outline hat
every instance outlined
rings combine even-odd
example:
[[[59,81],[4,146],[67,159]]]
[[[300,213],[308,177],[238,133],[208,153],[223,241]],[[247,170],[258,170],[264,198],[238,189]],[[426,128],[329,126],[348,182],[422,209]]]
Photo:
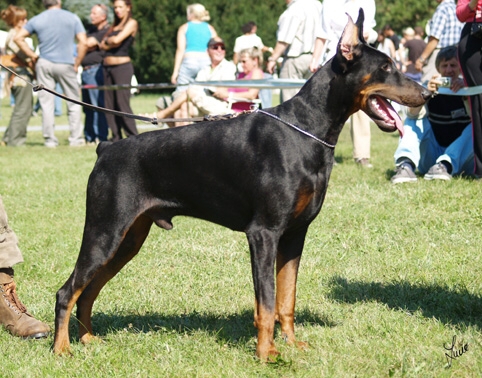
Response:
[[[213,37],[215,38],[211,38],[208,43],[208,47],[217,46],[215,45],[220,45],[225,46],[224,42],[221,38],[217,37]]]

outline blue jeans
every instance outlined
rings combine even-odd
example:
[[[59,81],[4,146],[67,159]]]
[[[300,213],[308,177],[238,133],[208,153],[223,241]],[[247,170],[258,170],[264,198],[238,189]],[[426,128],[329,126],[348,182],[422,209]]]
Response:
[[[181,64],[177,80],[177,85],[186,85],[194,82],[197,75],[199,71],[205,67],[210,65],[211,61],[208,55],[206,53],[206,57],[202,58],[198,58],[190,57],[184,58]],[[187,86],[184,88],[187,89]]]
[[[85,117],[84,130],[84,134],[87,142],[92,142],[97,140],[102,141],[106,141],[108,136],[108,126],[104,113],[92,110],[93,109],[84,108]],[[88,84],[99,86],[104,85],[104,79],[102,66],[99,64],[97,65],[90,66],[83,70],[82,75],[82,85],[90,85]],[[83,102],[96,106],[104,107],[104,92],[96,89],[82,89],[82,96]]]
[[[447,161],[453,166],[452,174],[455,175],[463,173],[472,173],[474,168],[474,157],[472,135],[472,124],[467,125],[462,134],[447,147],[440,146],[435,138],[431,125],[427,117],[421,119],[414,119],[406,118],[404,125],[404,136],[400,139],[399,144],[394,156],[395,164],[399,164],[403,158],[409,158],[416,166],[421,174],[425,174],[433,165],[442,161]]]

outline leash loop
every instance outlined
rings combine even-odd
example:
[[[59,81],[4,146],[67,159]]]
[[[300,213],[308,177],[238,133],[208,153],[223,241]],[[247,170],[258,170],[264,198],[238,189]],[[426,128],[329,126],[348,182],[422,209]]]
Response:
[[[329,148],[333,149],[337,146],[336,145],[330,144],[318,138],[312,134],[304,130],[293,124],[283,120],[277,116],[275,115],[260,109],[256,109],[255,112],[261,113],[266,115],[288,126],[309,137],[313,139],[319,143]]]

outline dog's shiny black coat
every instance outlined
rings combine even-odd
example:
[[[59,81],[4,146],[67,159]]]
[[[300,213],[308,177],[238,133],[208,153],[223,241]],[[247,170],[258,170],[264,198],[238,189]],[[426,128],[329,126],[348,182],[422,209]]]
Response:
[[[263,360],[277,355],[273,337],[275,320],[280,322],[282,335],[290,343],[296,343],[294,332],[294,314],[297,273],[306,233],[310,224],[321,210],[334,160],[334,150],[277,120],[258,112],[224,121],[206,122],[186,127],[149,132],[111,144],[103,142],[98,148],[98,159],[89,179],[85,227],[79,257],[72,275],[57,293],[54,352],[61,353],[69,350],[68,324],[72,309],[76,302],[81,342],[88,342],[93,336],[91,317],[93,303],[103,286],[129,261],[137,254],[153,223],[165,229],[172,229],[172,218],[178,215],[197,217],[246,233],[249,243],[256,302],[255,309],[255,325],[258,329],[257,355]],[[430,95],[428,91],[398,72],[391,59],[367,45],[362,36],[363,15],[362,10],[356,25],[350,20],[340,41],[337,55],[312,77],[294,98],[266,111],[312,134],[327,143],[335,145],[345,122],[353,112],[362,109],[385,131],[394,131],[396,127],[387,108],[385,98],[410,106],[421,106]]]

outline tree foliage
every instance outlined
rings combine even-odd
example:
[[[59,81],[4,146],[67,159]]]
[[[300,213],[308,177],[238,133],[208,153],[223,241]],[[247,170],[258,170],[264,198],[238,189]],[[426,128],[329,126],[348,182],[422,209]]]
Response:
[[[377,27],[381,28],[386,24],[390,24],[395,31],[400,34],[405,27],[412,26],[410,27],[419,26],[425,27],[427,20],[429,20],[438,4],[433,0],[405,0],[401,1],[387,0],[376,0],[377,13],[376,11]]]
[[[167,0],[133,0],[133,16],[138,20],[140,28],[132,54],[137,78],[141,83],[154,82],[168,82],[172,72],[176,47],[176,37],[179,26],[186,22],[186,6],[195,1]],[[204,0],[200,2],[209,10],[211,17],[210,22],[225,41],[227,46],[227,56],[231,57],[235,38],[241,35],[241,26],[248,21],[255,21],[258,25],[258,34],[267,46],[274,46],[276,39],[277,22],[286,5],[284,0],[243,1],[221,0]],[[435,0],[376,0],[377,10],[377,27],[381,28],[388,22],[399,35],[404,27],[417,25],[424,26],[426,22],[431,16],[437,4]],[[63,0],[63,7],[79,15],[86,25],[89,21],[90,8],[97,3],[103,3],[112,5],[113,1],[105,0]],[[25,7],[28,11],[30,17],[44,10],[40,0],[0,0],[0,8],[3,9],[12,4]],[[6,29],[2,22],[0,27]]]

